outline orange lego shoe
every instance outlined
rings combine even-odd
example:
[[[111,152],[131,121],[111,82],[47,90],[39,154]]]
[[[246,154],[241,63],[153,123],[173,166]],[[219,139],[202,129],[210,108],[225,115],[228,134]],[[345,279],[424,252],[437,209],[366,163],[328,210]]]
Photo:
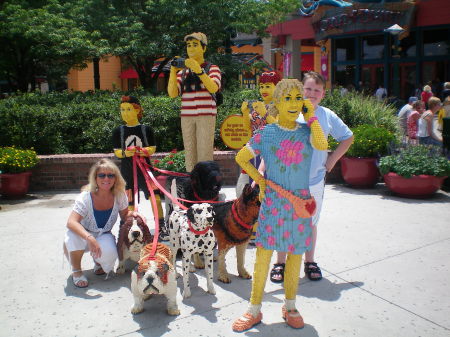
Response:
[[[282,311],[282,316],[283,318],[290,327],[297,329],[303,328],[304,326],[304,322],[302,317],[299,313],[297,309],[290,310],[286,310],[285,306],[283,304]]]
[[[248,312],[239,318],[234,322],[232,327],[233,331],[238,332],[242,332],[250,329],[260,323],[262,319],[262,314],[261,312],[255,317],[249,313]]]

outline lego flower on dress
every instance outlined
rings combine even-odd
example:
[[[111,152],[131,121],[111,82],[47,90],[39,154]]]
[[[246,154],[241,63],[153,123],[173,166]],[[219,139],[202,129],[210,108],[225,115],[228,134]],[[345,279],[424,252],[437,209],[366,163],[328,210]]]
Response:
[[[288,138],[280,143],[280,148],[276,152],[276,156],[287,166],[294,164],[298,164],[304,159],[300,151],[304,148],[304,144],[300,141],[292,142]]]

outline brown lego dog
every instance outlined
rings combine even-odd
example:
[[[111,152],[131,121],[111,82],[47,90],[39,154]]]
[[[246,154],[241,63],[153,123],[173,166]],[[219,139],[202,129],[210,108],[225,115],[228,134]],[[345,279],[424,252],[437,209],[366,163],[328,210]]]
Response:
[[[260,207],[259,194],[259,187],[252,188],[250,184],[246,184],[240,197],[236,200],[223,203],[212,204],[215,214],[214,223],[212,228],[218,244],[218,280],[224,283],[232,283],[226,268],[225,258],[227,253],[232,247],[236,247],[237,267],[239,276],[250,280],[251,276],[246,270],[244,266],[245,258],[245,252],[252,233],[252,228],[258,217]],[[195,265],[198,269],[203,267],[203,263],[197,256],[195,259]]]

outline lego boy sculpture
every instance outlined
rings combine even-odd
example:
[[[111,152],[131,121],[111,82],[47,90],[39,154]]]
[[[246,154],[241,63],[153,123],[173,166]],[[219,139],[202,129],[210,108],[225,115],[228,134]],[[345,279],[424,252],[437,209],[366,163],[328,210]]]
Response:
[[[220,89],[221,83],[221,74],[220,70],[217,66],[205,62],[204,55],[208,41],[206,35],[199,32],[187,35],[184,39],[186,46],[188,58],[184,60],[180,58],[175,59],[172,63],[168,86],[168,93],[170,97],[174,98],[181,94],[181,124],[185,155],[186,170],[190,172],[198,161],[209,161],[213,160],[214,133],[217,110],[214,94]]]
[[[113,130],[112,139],[115,155],[121,159],[121,173],[126,182],[126,190],[129,202],[129,209],[134,209],[134,203],[133,199],[134,197],[133,190],[134,186],[132,158],[137,150],[126,148],[135,147],[143,148],[147,151],[140,151],[136,153],[140,156],[150,157],[156,150],[153,131],[149,126],[140,124],[140,120],[142,117],[143,110],[138,99],[132,96],[123,96],[120,105],[121,116],[126,124],[118,127]],[[167,241],[168,237],[164,222],[164,218],[159,191],[154,187],[159,218],[160,236],[161,241]],[[138,168],[137,172],[138,184],[138,189],[144,193],[147,200],[150,196],[144,177]]]

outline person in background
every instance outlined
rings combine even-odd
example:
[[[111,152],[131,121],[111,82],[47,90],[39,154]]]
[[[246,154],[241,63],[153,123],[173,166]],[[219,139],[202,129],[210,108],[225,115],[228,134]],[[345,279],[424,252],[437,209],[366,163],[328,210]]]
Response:
[[[442,146],[442,138],[436,135],[433,130],[434,114],[442,108],[442,104],[439,98],[435,97],[431,97],[428,102],[429,109],[424,112],[421,116],[418,121],[418,128],[417,137],[419,141],[419,144],[432,145]]]
[[[381,83],[375,93],[375,97],[379,100],[381,101],[385,99],[387,96],[387,91],[383,86]]]
[[[310,100],[314,107],[315,111],[315,115],[318,119],[326,138],[330,135],[339,142],[338,147],[329,156],[327,151],[313,150],[309,181],[309,189],[317,204],[317,209],[315,214],[312,218],[312,232],[311,249],[305,253],[305,259],[304,268],[306,276],[311,280],[317,281],[322,279],[321,271],[315,260],[315,253],[317,238],[317,227],[320,216],[325,186],[325,173],[331,171],[337,162],[347,151],[353,141],[353,133],[337,115],[331,110],[319,105],[325,95],[325,88],[326,82],[322,75],[315,72],[307,72],[303,78],[303,86],[305,97]],[[277,252],[277,261],[271,271],[270,276],[271,281],[277,283],[283,282],[284,278],[284,273],[286,253]],[[300,114],[299,121],[305,123]]]
[[[444,102],[444,106],[445,104],[446,98],[450,96],[450,82],[445,82],[444,87],[444,89],[441,94],[441,101]]]
[[[421,94],[421,100],[424,101],[425,104],[428,109],[428,100],[432,97],[434,96],[431,87],[429,85],[425,85]]]
[[[113,270],[117,257],[118,257],[115,238],[111,231],[119,216],[123,220],[129,215],[128,206],[128,201],[125,191],[125,181],[122,177],[118,168],[111,160],[102,159],[91,167],[88,178],[89,183],[82,188],[82,192],[77,198],[67,222],[67,230],[63,246],[64,252],[72,267],[72,279],[75,286],[81,288],[88,287],[88,281],[81,268],[81,261],[85,251],[89,251],[94,261],[94,274],[102,275]]]
[[[419,101],[417,97],[412,96],[408,99],[408,103],[403,106],[399,111],[398,116],[399,128],[403,137],[407,135],[407,120],[413,108],[412,105],[414,102]]]
[[[416,101],[412,104],[412,110],[407,119],[407,133],[410,140],[416,140],[417,138],[418,124],[418,120],[423,112],[425,111],[425,105],[423,101],[420,100]]]

